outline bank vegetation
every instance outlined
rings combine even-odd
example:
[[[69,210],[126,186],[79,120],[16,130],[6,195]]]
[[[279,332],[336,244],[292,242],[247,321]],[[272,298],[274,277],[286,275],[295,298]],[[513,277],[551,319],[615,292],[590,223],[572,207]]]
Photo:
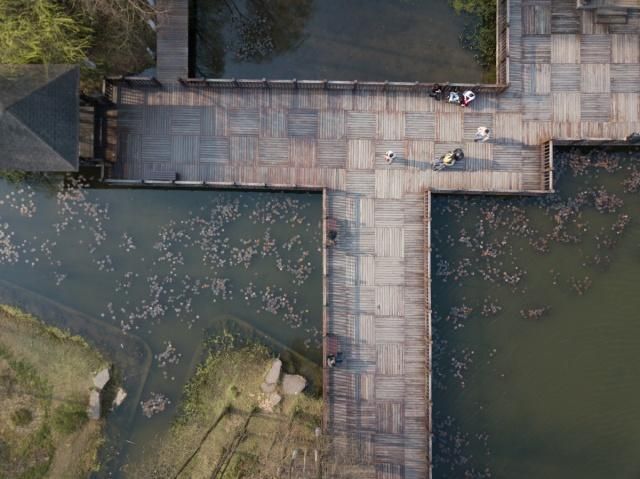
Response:
[[[268,404],[268,396],[260,388],[274,360],[273,355],[263,346],[256,344],[231,345],[224,339],[216,343],[217,350],[209,353],[185,387],[177,416],[171,429],[146,445],[139,461],[128,466],[127,471],[129,477],[170,478],[188,478],[298,477],[304,460],[308,472],[316,466],[315,453],[321,439],[315,432],[321,426],[322,400],[302,393],[291,396],[283,395],[278,405]]]
[[[10,306],[0,305],[0,408],[0,478],[27,479],[73,477],[86,477],[90,471],[97,468],[97,453],[103,441],[103,420],[89,421],[87,417],[88,399],[94,373],[106,366],[104,358],[79,337],[70,335]]]
[[[151,26],[158,13],[146,0],[0,0],[0,64],[80,64],[82,68],[81,84],[84,90],[90,92],[98,88],[103,76],[140,72],[155,62],[150,52],[155,46],[155,34]]]

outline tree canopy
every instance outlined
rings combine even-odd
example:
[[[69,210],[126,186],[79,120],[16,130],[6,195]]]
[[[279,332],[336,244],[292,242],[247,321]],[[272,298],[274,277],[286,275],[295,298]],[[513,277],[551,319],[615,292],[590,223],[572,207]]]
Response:
[[[45,0],[0,0],[0,16],[3,20],[0,24],[0,63],[11,64],[21,64],[42,63],[46,64],[63,63],[76,63],[82,61],[86,56],[86,51],[91,47],[91,31],[77,18],[67,12],[60,4]]]

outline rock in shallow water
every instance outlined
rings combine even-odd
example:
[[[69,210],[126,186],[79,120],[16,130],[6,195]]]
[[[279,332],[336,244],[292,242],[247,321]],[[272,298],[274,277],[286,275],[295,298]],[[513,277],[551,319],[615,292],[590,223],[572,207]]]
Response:
[[[100,371],[94,376],[93,381],[94,386],[101,391],[110,379],[110,377],[109,368],[104,368],[104,369]]]
[[[127,397],[127,393],[124,389],[120,387],[117,391],[115,398],[113,400],[112,404],[113,408],[115,408],[121,405],[126,398]]]

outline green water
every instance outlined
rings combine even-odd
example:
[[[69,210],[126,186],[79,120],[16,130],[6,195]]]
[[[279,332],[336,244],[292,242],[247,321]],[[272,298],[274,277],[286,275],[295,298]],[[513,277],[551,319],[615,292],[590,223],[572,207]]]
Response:
[[[434,459],[434,477],[555,478],[640,478],[640,411],[636,405],[640,392],[640,299],[636,285],[640,266],[640,193],[623,190],[640,157],[640,152],[615,152],[593,156],[585,173],[574,177],[580,162],[569,166],[567,153],[556,150],[561,177],[556,186],[558,194],[542,199],[436,196],[433,204],[434,375]],[[539,319],[528,319],[527,310],[546,309]],[[617,199],[608,199],[598,190],[617,195]],[[626,227],[615,227],[616,221],[625,222],[628,215]],[[502,309],[492,314],[490,304]]]
[[[110,442],[105,451],[103,474],[118,478],[120,467],[140,454],[150,439],[170,425],[184,385],[201,359],[203,340],[227,327],[244,336],[262,340],[283,356],[288,367],[303,373],[311,382],[310,392],[317,392],[320,386],[321,326],[321,194],[311,194],[194,190],[68,188],[63,192],[36,185],[12,185],[0,180],[0,300],[22,306],[54,324],[80,332],[115,362],[129,395],[123,406],[108,417]],[[164,394],[171,402],[165,411],[150,418],[143,416],[139,401],[147,399],[152,392]],[[175,349],[174,360],[163,365],[157,355],[166,351],[169,341]],[[213,290],[217,280],[226,281],[227,293]]]
[[[473,25],[473,19],[456,15],[446,0],[192,0],[192,30],[193,74],[198,77],[219,78],[253,78],[315,80],[405,81],[480,82],[483,72],[472,52],[464,48],[460,39],[466,27]]]

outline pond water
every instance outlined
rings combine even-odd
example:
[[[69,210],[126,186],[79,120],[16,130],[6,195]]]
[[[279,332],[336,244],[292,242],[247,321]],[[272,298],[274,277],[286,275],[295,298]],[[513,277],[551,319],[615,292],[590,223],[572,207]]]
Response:
[[[466,25],[472,25],[473,19],[455,14],[447,0],[192,0],[191,43],[193,76],[212,78],[266,78],[270,79],[392,81],[481,82],[483,71],[472,52],[464,48],[460,39]]]
[[[546,198],[435,197],[433,206],[434,390],[434,477],[505,478],[637,478],[640,474],[640,411],[636,405],[640,390],[640,296],[637,292],[637,280],[640,269],[640,189],[639,151],[566,153],[556,150],[561,176],[555,189],[560,193]]]
[[[125,189],[85,188],[76,181],[62,192],[42,185],[11,184],[0,179],[0,300],[23,306],[51,323],[82,333],[114,359],[129,395],[124,405],[109,417],[111,445],[106,449],[104,475],[119,477],[118,469],[128,461],[136,458],[150,439],[169,426],[184,385],[202,357],[204,339],[226,330],[264,342],[284,357],[287,367],[299,371],[312,381],[311,390],[317,392],[320,386],[321,328],[321,194],[309,194],[197,190]],[[143,416],[139,401],[149,399],[156,392],[170,399],[167,410],[150,418]]]

